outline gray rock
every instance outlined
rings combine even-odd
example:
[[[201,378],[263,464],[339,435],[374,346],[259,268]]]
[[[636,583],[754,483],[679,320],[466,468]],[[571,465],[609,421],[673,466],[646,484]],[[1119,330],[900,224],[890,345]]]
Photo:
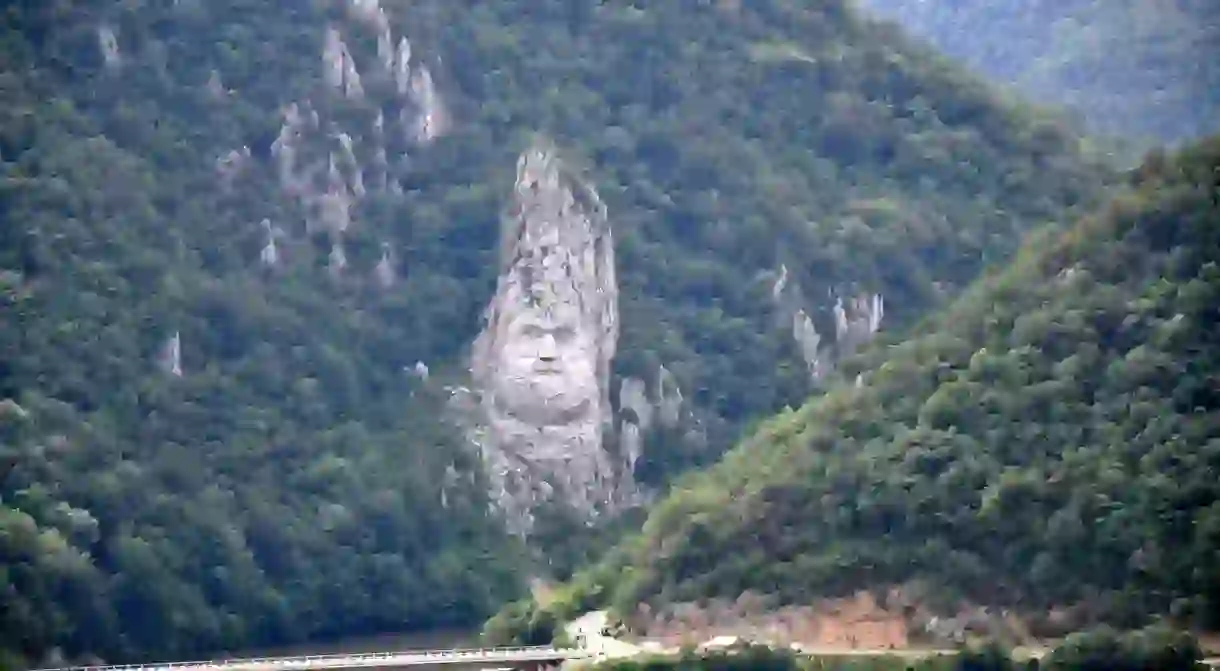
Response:
[[[620,467],[602,442],[612,421],[609,399],[610,368],[619,334],[613,242],[606,209],[594,189],[567,170],[550,144],[540,142],[523,153],[518,162],[516,185],[503,232],[500,275],[494,297],[485,312],[485,327],[472,347],[471,374],[479,398],[480,430],[474,432],[492,485],[492,499],[505,516],[511,532],[525,535],[532,528],[533,508],[548,499],[569,506],[588,520],[614,507],[623,489],[630,489],[630,470]]]

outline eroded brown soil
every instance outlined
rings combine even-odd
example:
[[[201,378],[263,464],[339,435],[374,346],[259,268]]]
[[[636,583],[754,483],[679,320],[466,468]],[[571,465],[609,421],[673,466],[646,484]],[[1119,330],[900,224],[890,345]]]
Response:
[[[729,636],[786,646],[795,643],[808,647],[824,649],[903,649],[911,646],[912,640],[905,614],[885,609],[870,593],[862,592],[851,598],[828,600],[806,606],[789,606],[768,610],[765,603],[746,595],[732,603],[715,603],[703,606],[679,604],[657,613],[650,613],[646,609],[633,619],[631,628],[636,638],[657,643],[666,647],[701,644],[716,637]]]

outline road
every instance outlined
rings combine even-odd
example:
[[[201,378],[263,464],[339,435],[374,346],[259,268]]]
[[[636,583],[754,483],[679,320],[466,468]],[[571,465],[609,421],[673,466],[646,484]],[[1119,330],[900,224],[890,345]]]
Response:
[[[631,657],[646,652],[643,648],[630,643],[606,636],[601,633],[607,622],[607,613],[603,611],[592,611],[569,623],[566,627],[566,631],[572,642],[580,641],[583,649],[600,658],[616,658]]]
[[[45,671],[309,671],[374,668],[397,668],[415,666],[460,665],[481,664],[507,666],[531,662],[557,662],[588,657],[592,654],[584,650],[560,649],[548,646],[476,649],[420,650],[389,652],[230,659],[207,661],[73,667]]]
[[[647,644],[637,645],[601,634],[608,620],[606,611],[592,611],[569,623],[566,627],[566,631],[572,642],[583,641],[584,648],[592,656],[577,661],[584,663],[601,659],[623,658],[644,654],[676,654],[680,650]],[[890,655],[910,659],[917,659],[940,655],[953,655],[958,651],[951,649],[936,650],[922,649],[856,649],[824,648],[798,645],[793,648],[800,654],[812,657],[874,657]],[[1220,656],[1204,659],[1204,664],[1220,670]],[[1045,651],[1032,651],[1030,656],[1041,657]]]
[[[606,611],[593,611],[566,625],[566,632],[579,649],[562,649],[549,646],[515,647],[476,649],[423,650],[390,652],[226,659],[207,661],[71,667],[42,671],[316,671],[376,668],[398,668],[414,666],[481,665],[508,667],[531,662],[560,662],[582,664],[610,659],[626,658],[644,654],[674,654],[678,649],[666,649],[654,644],[637,645],[602,634],[607,622]],[[814,657],[867,657],[893,655],[911,659],[939,655],[954,655],[954,650],[833,649],[829,648],[794,647],[801,654]],[[1220,656],[1203,660],[1211,668],[1220,668]]]

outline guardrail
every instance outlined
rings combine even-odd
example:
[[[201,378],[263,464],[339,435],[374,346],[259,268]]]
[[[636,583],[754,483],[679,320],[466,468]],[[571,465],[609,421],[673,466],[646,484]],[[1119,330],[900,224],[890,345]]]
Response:
[[[520,658],[528,660],[543,659],[566,659],[590,656],[588,652],[580,649],[556,648],[549,646],[519,646],[511,647],[438,650],[409,650],[369,653],[342,653],[285,657],[257,657],[202,661],[159,662],[140,664],[77,666],[39,670],[44,671],[152,671],[198,669],[221,669],[234,667],[267,666],[282,669],[321,667],[356,667],[394,660],[403,663],[422,663],[432,659],[441,662],[452,660],[498,660],[510,661]]]
[[[271,667],[276,671],[310,667],[333,668],[357,667],[378,662],[394,661],[419,664],[432,660],[442,663],[466,660],[535,661],[541,659],[574,659],[596,656],[592,651],[575,648],[556,648],[549,646],[518,646],[514,647],[437,650],[406,650],[389,652],[309,655],[289,657],[258,657],[203,661],[159,662],[142,664],[98,665],[46,668],[37,671],[152,671],[225,669],[253,666]],[[1220,656],[1203,659],[1203,664],[1220,669]],[[884,654],[896,651],[874,651],[872,654]],[[867,654],[870,652],[856,650],[853,654]]]

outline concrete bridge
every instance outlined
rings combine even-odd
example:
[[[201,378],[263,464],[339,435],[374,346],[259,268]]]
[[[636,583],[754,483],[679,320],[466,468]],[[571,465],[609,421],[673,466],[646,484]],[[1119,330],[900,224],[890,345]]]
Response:
[[[470,667],[500,671],[541,671],[559,666],[569,660],[596,660],[606,656],[587,649],[529,646],[474,649],[418,650],[387,652],[223,659],[221,660],[65,667],[40,671],[309,671],[384,668],[388,669],[437,666]],[[821,658],[834,657],[866,657],[891,655],[913,659],[955,654],[950,650],[815,650],[801,650],[804,655]],[[1202,661],[1207,666],[1220,670],[1220,657],[1211,657]]]
[[[417,650],[387,652],[223,659],[219,660],[95,666],[67,667],[43,671],[314,671],[330,669],[396,668],[442,666],[453,666],[536,671],[550,667],[556,667],[569,660],[593,658],[595,654],[587,650],[539,646],[471,649]]]

